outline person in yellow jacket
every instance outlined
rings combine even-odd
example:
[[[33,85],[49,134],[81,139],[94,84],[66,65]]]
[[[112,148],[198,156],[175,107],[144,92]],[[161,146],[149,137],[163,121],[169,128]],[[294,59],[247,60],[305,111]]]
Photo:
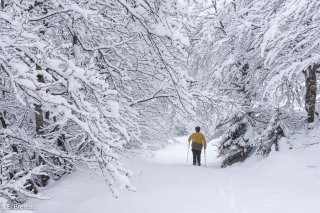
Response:
[[[196,127],[195,128],[196,132],[191,134],[188,139],[189,144],[191,141],[192,143],[193,163],[195,166],[198,161],[198,166],[201,166],[201,154],[202,148],[206,149],[207,145],[205,137],[201,132],[200,134],[200,127],[198,126]]]

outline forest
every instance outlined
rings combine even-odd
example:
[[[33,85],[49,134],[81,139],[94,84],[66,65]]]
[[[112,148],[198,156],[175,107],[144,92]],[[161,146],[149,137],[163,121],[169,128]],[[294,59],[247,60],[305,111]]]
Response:
[[[106,185],[115,197],[119,197],[121,189],[136,190],[130,179],[132,173],[121,160],[146,150],[155,150],[163,148],[171,138],[184,135],[196,124],[200,125],[209,141],[219,138],[218,151],[222,168],[229,167],[250,157],[267,158],[270,153],[280,151],[281,143],[285,143],[292,133],[300,130],[309,131],[315,128],[319,119],[318,106],[318,81],[320,69],[320,0],[106,0],[0,0],[0,182],[0,203],[24,203],[30,198],[42,199],[38,192],[51,181],[56,181],[80,168],[85,168],[104,177]]]

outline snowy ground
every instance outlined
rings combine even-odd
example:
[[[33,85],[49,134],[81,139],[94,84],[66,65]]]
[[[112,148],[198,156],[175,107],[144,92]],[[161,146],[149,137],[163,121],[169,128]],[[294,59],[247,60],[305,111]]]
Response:
[[[320,144],[313,144],[320,141],[318,134],[311,134],[306,140],[303,135],[295,135],[292,143],[294,150],[285,149],[279,153],[273,152],[269,158],[260,160],[253,157],[245,163],[237,164],[232,167],[224,169],[219,168],[214,145],[209,146],[207,153],[207,167],[190,166],[191,152],[189,156],[189,165],[186,161],[187,147],[186,138],[179,138],[180,143],[169,146],[165,149],[157,152],[151,157],[138,157],[127,162],[127,166],[133,170],[135,174],[132,180],[137,188],[137,192],[123,191],[119,199],[114,199],[111,195],[102,179],[79,172],[70,175],[42,192],[42,194],[49,196],[51,199],[47,201],[36,201],[32,200],[28,203],[37,205],[35,213],[156,213],[192,213],[196,212],[203,213],[320,213]]]

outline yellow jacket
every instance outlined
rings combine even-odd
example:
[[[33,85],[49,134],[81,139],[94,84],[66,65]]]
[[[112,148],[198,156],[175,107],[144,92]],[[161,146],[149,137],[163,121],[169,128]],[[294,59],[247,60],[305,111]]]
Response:
[[[202,133],[198,132],[194,132],[196,133],[191,134],[188,139],[189,143],[191,140],[193,143],[197,143],[202,144],[204,145],[204,149],[206,149],[206,141],[205,137]]]

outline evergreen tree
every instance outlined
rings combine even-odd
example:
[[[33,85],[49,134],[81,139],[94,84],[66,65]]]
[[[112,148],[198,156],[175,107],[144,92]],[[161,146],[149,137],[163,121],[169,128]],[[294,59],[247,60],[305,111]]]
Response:
[[[254,130],[252,125],[246,116],[242,114],[238,113],[233,115],[218,128],[224,128],[223,134],[221,142],[219,146],[219,155],[224,157],[220,167],[225,167],[233,164],[237,162],[243,162],[246,158],[250,156],[250,155],[254,149]]]

